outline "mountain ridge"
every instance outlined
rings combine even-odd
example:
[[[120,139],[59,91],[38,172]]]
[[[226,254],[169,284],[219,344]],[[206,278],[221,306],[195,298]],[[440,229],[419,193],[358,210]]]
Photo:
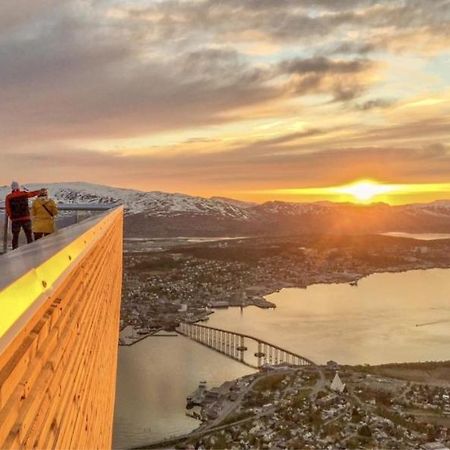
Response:
[[[139,237],[182,236],[220,236],[276,234],[315,233],[367,233],[396,231],[411,232],[450,232],[450,200],[437,200],[433,202],[392,206],[384,203],[376,203],[365,205],[321,201],[308,203],[300,202],[269,201],[261,203],[248,202],[222,197],[207,198],[179,193],[169,193],[158,191],[147,192],[133,189],[119,188],[83,182],[69,182],[65,183],[32,183],[23,185],[30,190],[38,189],[44,186],[49,189],[49,194],[61,203],[124,205],[126,212],[126,235]],[[9,191],[9,187],[3,185],[0,189],[0,198],[4,198]]]

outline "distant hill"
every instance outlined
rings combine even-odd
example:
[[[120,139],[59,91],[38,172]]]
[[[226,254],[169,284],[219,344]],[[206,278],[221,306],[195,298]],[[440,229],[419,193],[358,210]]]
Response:
[[[369,233],[394,231],[407,232],[450,232],[450,201],[442,200],[426,204],[416,204],[395,206],[379,203],[368,205],[358,205],[350,203],[335,203],[329,202],[301,203],[274,201],[258,204],[220,197],[206,198],[175,193],[147,192],[83,183],[58,183],[47,185],[50,195],[62,203],[90,204],[123,204],[126,209],[126,235],[136,237],[190,236],[226,236],[276,234],[321,233]],[[0,199],[10,191],[8,187],[0,187]],[[40,188],[43,184],[30,184],[25,186],[30,190]]]

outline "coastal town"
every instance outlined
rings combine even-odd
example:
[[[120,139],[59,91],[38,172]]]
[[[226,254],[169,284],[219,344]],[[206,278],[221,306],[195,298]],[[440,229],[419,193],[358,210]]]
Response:
[[[336,449],[371,448],[445,450],[450,443],[450,363],[409,364],[386,366],[363,366],[357,367],[341,366],[330,360],[325,366],[293,367],[288,365],[268,366],[259,372],[225,383],[221,386],[208,388],[204,383],[187,399],[189,408],[199,410],[195,413],[203,422],[197,430],[172,442],[177,448],[216,449],[250,449],[254,448],[271,449]],[[428,375],[427,384],[420,380],[420,373]],[[390,376],[390,372],[394,372],[396,377]]]
[[[374,235],[370,236],[334,236],[268,237],[241,239],[224,239],[194,242],[188,241],[133,241],[125,243],[125,274],[121,318],[121,329],[127,327],[133,331],[128,343],[161,330],[174,331],[180,322],[195,322],[208,320],[208,316],[217,308],[256,306],[264,308],[271,308],[276,306],[263,297],[284,288],[292,287],[303,288],[316,283],[349,283],[356,286],[359,279],[376,272],[392,272],[450,266],[450,240],[428,241]]]
[[[395,364],[384,366],[344,366],[330,360],[326,365],[309,364],[301,367],[287,363],[266,363],[250,374],[213,387],[201,380],[197,389],[186,397],[186,414],[198,420],[199,426],[194,431],[141,448],[217,449],[349,449],[370,448],[446,450],[450,447],[450,363]],[[372,273],[450,267],[450,240],[428,241],[377,235],[373,236],[295,237],[277,238],[223,239],[192,242],[188,240],[131,242],[127,244],[125,255],[125,288],[120,325],[129,332],[121,335],[121,344],[130,345],[152,334],[179,331],[179,323],[193,324],[206,321],[215,309],[254,306],[271,309],[276,306],[264,298],[269,294],[288,287],[305,288],[314,283],[347,283],[356,288],[360,279]]]

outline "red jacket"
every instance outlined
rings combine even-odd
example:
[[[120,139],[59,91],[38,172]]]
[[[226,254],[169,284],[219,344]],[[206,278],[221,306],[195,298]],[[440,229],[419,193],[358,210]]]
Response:
[[[11,221],[25,221],[30,220],[30,213],[28,201],[29,198],[39,195],[40,190],[28,192],[26,191],[16,190],[7,195],[5,203],[6,212]]]

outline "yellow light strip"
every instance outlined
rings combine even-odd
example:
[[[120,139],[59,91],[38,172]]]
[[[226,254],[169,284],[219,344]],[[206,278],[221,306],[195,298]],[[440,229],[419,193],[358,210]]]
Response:
[[[266,190],[250,191],[250,193],[268,195],[276,195],[300,197],[319,197],[333,199],[337,198],[340,200],[344,198],[358,200],[358,197],[362,198],[367,195],[367,199],[375,199],[387,194],[393,197],[398,196],[406,196],[412,194],[446,193],[450,194],[450,183],[394,184],[382,183],[368,179],[353,182],[345,185],[308,188],[309,187],[301,188],[273,189]]]
[[[326,195],[338,195],[346,192],[358,183],[366,182],[366,180],[362,180],[362,181],[340,186],[319,187],[313,188],[297,188],[273,189],[250,191],[246,191],[251,193],[272,194],[296,195],[300,196],[305,195],[315,195],[319,196]],[[412,184],[387,184],[372,182],[372,183],[380,188],[385,192],[390,192],[394,194],[425,193],[429,193],[450,192],[450,183],[434,183]]]
[[[54,288],[62,274],[68,269],[75,264],[82,254],[90,248],[110,225],[122,210],[118,209],[109,214],[98,223],[50,258],[37,267],[31,270],[0,291],[0,338],[4,336],[19,319],[41,295],[47,294]]]

